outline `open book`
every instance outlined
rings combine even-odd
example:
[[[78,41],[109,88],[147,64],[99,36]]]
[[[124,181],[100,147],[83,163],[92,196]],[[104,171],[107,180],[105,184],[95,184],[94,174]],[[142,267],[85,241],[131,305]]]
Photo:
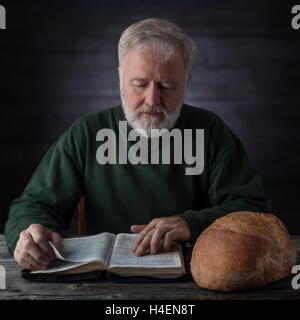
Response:
[[[88,272],[98,270],[105,270],[123,277],[138,276],[143,276],[164,279],[174,279],[186,274],[184,259],[181,245],[175,241],[171,251],[159,253],[155,255],[147,254],[147,252],[141,257],[136,256],[131,250],[134,241],[138,235],[132,234],[121,233],[117,235],[106,232],[92,236],[72,238],[63,238],[61,251],[59,252],[50,241],[49,242],[53,248],[57,259],[50,264],[48,269],[44,270],[31,271],[31,274],[75,274]]]

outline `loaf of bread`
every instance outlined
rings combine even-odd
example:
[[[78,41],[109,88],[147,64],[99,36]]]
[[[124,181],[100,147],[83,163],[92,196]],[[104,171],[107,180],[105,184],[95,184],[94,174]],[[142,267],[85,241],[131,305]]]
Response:
[[[296,249],[293,241],[290,237],[283,223],[276,216],[266,213],[262,213],[243,211],[231,213],[223,217],[218,219],[206,229],[199,236],[193,249],[191,261],[191,273],[196,283],[201,287],[214,290],[223,291],[232,291],[239,290],[261,286],[288,276],[291,272],[291,270],[296,261]]]

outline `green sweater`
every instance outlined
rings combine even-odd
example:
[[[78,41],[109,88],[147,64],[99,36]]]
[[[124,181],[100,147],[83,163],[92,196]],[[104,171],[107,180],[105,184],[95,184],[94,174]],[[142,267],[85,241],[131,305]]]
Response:
[[[203,230],[209,226],[214,220],[230,212],[242,210],[257,211],[270,211],[269,203],[262,190],[260,178],[249,162],[241,142],[216,114],[200,108],[184,105],[181,114],[174,127],[181,129],[204,129],[204,171],[198,175],[185,175],[186,164],[120,164],[99,164],[96,159],[96,152],[102,142],[96,141],[97,132],[103,128],[113,129],[118,138],[119,121],[126,121],[121,106],[106,109],[80,118],[53,144],[40,163],[20,197],[12,201],[8,219],[5,226],[5,236],[9,250],[13,253],[20,232],[34,223],[39,223],[50,229],[59,233],[69,226],[75,209],[81,196],[85,194],[86,204],[86,219],[88,235],[107,231],[112,233],[129,232],[131,224],[148,224],[154,217],[180,216],[187,222],[191,232],[191,241],[195,240]],[[136,142],[128,142],[128,149]],[[128,133],[132,128],[128,124]]]

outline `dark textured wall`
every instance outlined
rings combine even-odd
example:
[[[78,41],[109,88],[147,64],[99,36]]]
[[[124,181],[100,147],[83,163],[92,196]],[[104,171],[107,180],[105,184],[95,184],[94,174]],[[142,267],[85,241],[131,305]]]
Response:
[[[120,103],[119,96],[117,66],[117,44],[121,31],[135,21],[149,17],[163,17],[174,21],[195,40],[199,50],[199,58],[186,97],[185,102],[217,112],[241,139],[254,166],[260,171],[264,188],[271,200],[273,212],[283,220],[292,234],[300,234],[300,223],[298,205],[300,169],[300,131],[299,124],[300,82],[299,78],[300,64],[300,32],[291,29],[291,9],[294,2],[284,1],[221,1],[112,1],[11,1],[0,1],[7,9],[7,30],[0,30],[0,173],[0,233],[7,216],[9,203],[20,194],[44,153],[60,134],[80,115]]]

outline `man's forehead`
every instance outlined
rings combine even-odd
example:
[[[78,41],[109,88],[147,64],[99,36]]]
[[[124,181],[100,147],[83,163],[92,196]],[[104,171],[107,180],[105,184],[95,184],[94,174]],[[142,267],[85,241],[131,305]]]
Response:
[[[177,56],[175,60],[171,59],[171,60],[164,61],[164,59],[160,60],[158,56],[152,55],[152,51],[143,51],[137,52],[133,50],[129,51],[125,57],[123,64],[123,76],[131,81],[145,81],[154,80],[158,82],[162,82],[177,83],[182,76],[184,72],[184,64],[181,56]]]
[[[157,67],[161,69],[170,68],[174,68],[174,65],[184,64],[182,54],[179,50],[172,54],[166,55],[166,53],[156,51],[151,48],[145,48],[144,50],[138,50],[132,49],[128,51],[124,58],[124,65],[130,65],[135,67],[138,65],[144,68],[155,68]]]

